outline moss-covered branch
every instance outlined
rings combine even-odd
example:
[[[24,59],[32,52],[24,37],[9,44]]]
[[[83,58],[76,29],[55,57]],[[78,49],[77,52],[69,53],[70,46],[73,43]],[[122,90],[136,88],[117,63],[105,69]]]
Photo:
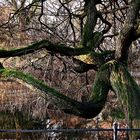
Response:
[[[30,45],[26,47],[17,49],[7,50],[0,49],[0,58],[5,58],[19,56],[30,54],[37,51],[44,49],[47,51],[54,53],[60,53],[62,55],[71,56],[75,56],[82,55],[87,54],[85,55],[91,54],[92,59],[95,60],[92,62],[94,63],[90,65],[85,63],[81,61],[82,65],[78,66],[78,70],[77,67],[75,70],[77,69],[77,72],[84,72],[90,70],[88,69],[92,69],[96,70],[103,64],[109,60],[105,58],[113,59],[114,57],[114,51],[105,51],[101,53],[94,52],[91,47],[85,47],[73,48],[67,47],[63,44],[54,44],[51,42],[47,40],[43,40],[38,42],[37,42]],[[100,33],[96,33],[99,35],[95,35],[95,39],[94,39],[89,43],[93,42],[92,43],[95,47],[96,48],[99,44],[96,37],[98,36],[100,39],[98,40],[102,39],[100,37]]]
[[[90,52],[91,50],[84,48],[74,48],[66,47],[65,45],[61,44],[56,44],[51,42],[47,40],[41,40],[43,41],[39,41],[28,46],[23,48],[10,50],[6,50],[0,49],[0,58],[12,57],[16,56],[20,56],[35,52],[36,51],[43,49],[47,49],[45,50],[55,53],[59,53],[63,55],[69,56],[73,56],[77,55],[86,54]]]
[[[54,53],[59,53],[63,55],[70,56],[76,56],[86,54],[92,53],[92,55],[96,58],[101,58],[101,56],[104,60],[104,56],[105,57],[109,55],[109,57],[112,53],[112,57],[114,55],[114,51],[106,51],[101,53],[93,52],[92,48],[78,47],[80,48],[73,48],[67,47],[63,44],[55,44],[47,40],[41,40],[43,41],[39,41],[28,46],[23,48],[8,50],[0,49],[0,58],[5,58],[19,56],[25,55],[35,52],[39,50],[46,49],[46,50],[51,52]],[[92,44],[96,46],[98,44],[96,43],[94,44]]]
[[[107,70],[109,65],[105,66],[101,68],[102,69],[98,72],[93,88],[93,92],[92,90],[91,96],[88,101],[84,102],[86,101],[79,102],[64,95],[60,93],[54,89],[46,85],[41,81],[35,78],[28,74],[25,74],[19,71],[14,70],[10,70],[2,68],[0,69],[0,73],[1,77],[16,78],[21,80],[29,85],[30,85],[39,90],[40,90],[43,95],[47,95],[46,94],[50,96],[55,99],[54,100],[55,104],[63,110],[64,112],[72,114],[86,118],[92,118],[99,114],[102,109],[104,106],[108,92],[109,88],[110,90],[109,82],[106,81],[110,78],[108,77],[109,75],[108,70]]]
[[[86,72],[91,69],[97,70],[98,68],[99,67],[95,64],[88,64],[78,59],[74,58],[73,57],[73,61],[75,65],[73,67],[74,71],[76,71],[78,73],[82,73]]]

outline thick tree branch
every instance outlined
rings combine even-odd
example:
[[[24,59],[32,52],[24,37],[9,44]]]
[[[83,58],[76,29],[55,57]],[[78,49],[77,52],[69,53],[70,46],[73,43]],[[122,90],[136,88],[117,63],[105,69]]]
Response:
[[[51,52],[52,53],[60,53],[61,55],[72,56],[76,56],[80,55],[87,54],[91,53],[92,55],[93,60],[94,60],[93,64],[89,65],[81,61],[82,65],[79,67],[81,67],[79,72],[84,72],[90,70],[88,69],[92,69],[96,70],[103,64],[109,60],[114,59],[114,51],[106,51],[101,53],[93,52],[92,47],[90,48],[91,47],[74,48],[66,47],[65,45],[61,44],[56,44],[51,42],[47,40],[44,40],[37,42],[28,46],[24,48],[15,49],[9,50],[0,50],[0,58],[6,58],[10,57],[21,56],[29,54],[43,49],[47,49],[46,50]],[[94,47],[97,47],[99,44],[98,39],[99,37],[99,41],[102,37],[102,34],[100,38],[100,33],[98,37],[98,35],[95,35],[95,39],[91,40],[89,44],[89,46],[91,42],[93,43]]]
[[[9,57],[20,56],[24,55],[29,54],[42,49],[46,49],[48,51],[55,53],[59,53],[63,55],[69,56],[73,56],[77,55],[86,54],[90,52],[91,51],[85,48],[71,48],[64,46],[66,45],[60,44],[54,44],[47,40],[43,40],[32,44],[27,47],[18,49],[10,50],[0,50],[0,58],[5,58]]]
[[[90,64],[84,63],[84,62],[79,60],[75,58],[73,58],[73,60],[74,64],[75,64],[73,68],[75,72],[76,71],[78,73],[83,73],[89,71],[91,69],[97,70],[98,68],[99,67],[95,64]]]
[[[87,102],[84,101],[80,102],[79,102],[64,95],[55,90],[56,89],[51,88],[43,83],[43,82],[35,78],[28,74],[25,74],[19,71],[3,69],[5,68],[1,67],[0,70],[0,75],[1,77],[10,78],[14,78],[22,80],[22,81],[31,86],[33,86],[33,89],[37,89],[40,90],[43,95],[48,95],[54,98],[54,103],[61,108],[64,112],[76,115],[81,117],[88,118],[92,118],[99,114],[104,106],[107,96],[108,92],[110,88],[109,78],[110,74],[109,69],[110,66],[107,64],[100,69],[95,79],[95,81],[92,93],[91,92],[91,96]]]

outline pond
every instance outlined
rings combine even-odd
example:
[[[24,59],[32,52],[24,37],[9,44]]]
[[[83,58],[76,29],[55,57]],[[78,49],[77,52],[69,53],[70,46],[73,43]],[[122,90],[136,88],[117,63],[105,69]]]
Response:
[[[48,127],[47,129],[57,129],[57,127],[61,127],[55,125],[52,127],[51,125],[50,127],[45,123],[49,120],[40,121],[42,120],[32,119],[30,119],[21,112],[19,111],[14,114],[9,112],[0,112],[0,130],[6,130],[6,132],[0,132],[0,139],[3,140],[81,140],[88,137],[89,138],[90,136],[90,139],[94,139],[95,137],[96,132],[75,132],[60,132],[44,131],[46,130],[46,126]],[[19,131],[22,130],[26,130],[28,131],[21,132]],[[13,132],[12,130],[18,130]],[[34,131],[31,131],[32,130]]]

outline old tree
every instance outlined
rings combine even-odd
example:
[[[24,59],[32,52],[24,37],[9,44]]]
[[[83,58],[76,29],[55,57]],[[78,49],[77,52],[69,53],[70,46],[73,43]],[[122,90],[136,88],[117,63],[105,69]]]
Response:
[[[34,0],[30,1],[26,0],[19,0],[18,2],[14,0],[8,0],[1,5],[1,7],[7,7],[9,15],[1,20],[0,27],[1,37],[1,42],[6,42],[10,40],[10,42],[14,48],[10,49],[10,44],[8,49],[0,48],[0,58],[6,58],[18,56],[19,57],[34,53],[40,51],[45,51],[51,54],[58,54],[63,57],[64,56],[73,60],[74,65],[73,69],[78,73],[83,73],[92,69],[96,71],[95,81],[94,81],[92,90],[89,98],[81,101],[77,101],[68,97],[54,89],[50,87],[46,84],[30,75],[18,70],[4,68],[4,66],[1,61],[1,66],[0,71],[1,77],[8,77],[17,79],[41,91],[43,95],[47,94],[54,98],[54,103],[66,113],[72,114],[86,118],[92,118],[98,115],[102,110],[105,104],[109,90],[111,90],[117,94],[119,100],[122,104],[126,118],[128,118],[129,126],[137,128],[140,127],[140,89],[131,75],[128,70],[128,66],[135,58],[135,53],[131,53],[130,51],[133,45],[138,43],[138,40],[140,36],[139,14],[140,4],[140,0],[52,0],[48,1],[40,0]],[[16,41],[20,44],[20,43],[25,45],[23,47],[16,47]],[[5,40],[5,36],[10,39]]]

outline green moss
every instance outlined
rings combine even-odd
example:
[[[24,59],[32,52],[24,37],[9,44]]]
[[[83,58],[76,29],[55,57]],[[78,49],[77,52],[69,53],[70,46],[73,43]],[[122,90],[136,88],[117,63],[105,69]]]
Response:
[[[63,44],[58,43],[56,44],[51,42],[47,40],[43,40],[36,42],[26,47],[17,49],[8,50],[4,50],[0,49],[0,58],[12,57],[16,56],[20,56],[35,52],[35,51],[43,49],[47,49],[45,50],[53,52],[55,53],[58,53],[69,56],[73,56],[77,55],[86,54],[90,52],[90,51],[92,51],[87,48],[73,48],[67,47]]]
[[[112,118],[117,119],[125,119],[125,116],[123,108],[119,107],[116,108],[112,110],[111,109],[110,115]]]
[[[136,128],[140,127],[140,122],[139,124],[140,118],[140,90],[139,86],[138,86],[133,78],[128,71],[126,67],[126,66],[121,63],[119,63],[115,62],[112,70],[110,79],[113,89],[118,95],[119,102],[122,103],[123,109],[125,116],[125,118],[130,127],[134,127]]]
[[[103,106],[105,105],[106,100],[108,93],[108,92],[110,89],[111,88],[110,83],[110,70],[112,69],[112,65],[111,62],[109,63],[107,63],[102,66],[101,67],[97,73],[95,79],[95,81],[93,85],[92,93],[89,99],[90,100],[92,100],[96,103],[98,103]]]

